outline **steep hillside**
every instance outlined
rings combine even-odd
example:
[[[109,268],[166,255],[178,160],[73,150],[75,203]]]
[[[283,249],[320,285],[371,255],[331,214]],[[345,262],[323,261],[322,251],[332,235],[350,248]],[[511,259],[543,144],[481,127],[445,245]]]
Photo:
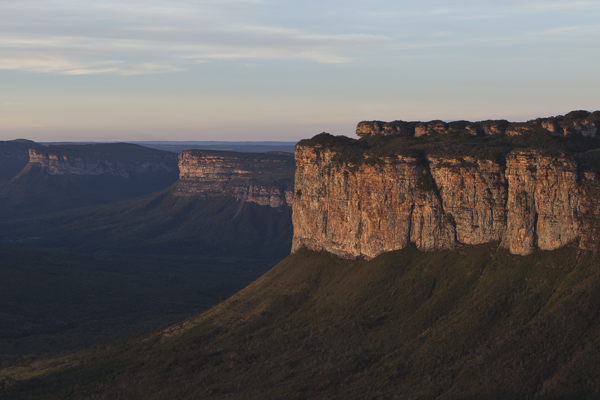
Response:
[[[130,399],[197,398],[234,399],[387,398],[417,399],[598,398],[600,383],[600,319],[599,271],[597,259],[573,245],[552,251],[537,251],[527,256],[512,256],[495,243],[475,246],[459,246],[455,251],[419,252],[413,246],[366,261],[341,260],[332,255],[302,250],[286,259],[247,288],[212,309],[159,333],[55,359],[41,359],[31,364],[7,366],[0,371],[5,386],[4,398],[85,399],[126,398]]]

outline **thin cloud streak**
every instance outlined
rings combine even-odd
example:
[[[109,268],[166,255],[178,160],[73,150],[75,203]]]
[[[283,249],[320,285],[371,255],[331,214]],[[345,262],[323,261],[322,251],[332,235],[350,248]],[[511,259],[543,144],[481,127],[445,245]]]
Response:
[[[570,7],[598,10],[600,6],[588,1],[566,2],[515,1],[493,2],[456,1],[450,2],[433,1],[432,7],[414,6],[412,2],[402,1],[397,5],[363,10],[366,22],[381,21],[380,33],[375,34],[363,28],[353,26],[359,15],[352,15],[347,22],[338,22],[319,29],[301,29],[294,26],[274,25],[264,20],[265,5],[277,6],[277,2],[249,0],[160,1],[94,2],[87,0],[25,0],[17,2],[0,2],[0,15],[4,15],[0,27],[0,69],[16,69],[34,72],[68,74],[143,74],[178,72],[194,67],[184,60],[195,60],[193,64],[219,59],[302,59],[320,63],[350,63],[370,55],[429,48],[465,46],[474,43],[514,42],[515,38],[523,39],[523,31],[492,34],[471,39],[438,27],[428,33],[414,21],[405,28],[397,27],[397,22],[415,18],[432,23],[475,21],[488,19],[501,20],[509,15]],[[553,34],[553,30],[527,32],[526,40],[540,40],[540,34]],[[554,34],[587,33],[570,27],[557,27]]]

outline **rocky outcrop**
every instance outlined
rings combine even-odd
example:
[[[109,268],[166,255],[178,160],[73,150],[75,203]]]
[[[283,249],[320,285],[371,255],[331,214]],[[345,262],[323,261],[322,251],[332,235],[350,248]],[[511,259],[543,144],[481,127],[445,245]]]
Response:
[[[513,254],[527,255],[536,249],[552,250],[578,239],[583,248],[594,248],[599,231],[595,216],[599,209],[593,193],[600,193],[600,187],[593,173],[583,173],[573,159],[564,154],[551,155],[532,150],[514,150],[501,159],[494,160],[465,157],[415,156],[389,155],[357,162],[350,162],[341,157],[339,149],[318,145],[300,145],[296,147],[296,183],[293,210],[294,235],[292,253],[303,247],[317,251],[324,250],[345,258],[372,258],[382,253],[403,248],[412,243],[424,251],[454,248],[458,244],[477,244],[496,241]]]
[[[177,155],[173,153],[146,148],[133,144],[116,143],[112,144],[72,145],[40,147],[29,149],[29,163],[38,164],[51,175],[95,175],[108,174],[125,178],[129,178],[132,173],[142,174],[163,171],[170,172],[177,168]]]
[[[291,154],[256,154],[199,150],[190,150],[179,153],[179,162],[180,176],[174,191],[174,196],[225,197],[233,197],[240,201],[249,202],[275,207],[292,205],[293,193],[294,160]]]
[[[447,123],[443,121],[417,122],[395,121],[391,122],[373,121],[363,121],[358,124],[356,130],[356,135],[362,138],[373,135],[394,136],[398,135],[419,137],[426,135],[456,133],[466,133],[472,135],[497,135],[501,134],[514,135],[521,135],[538,131],[546,131],[555,136],[567,137],[572,136],[597,137],[600,124],[600,110],[592,113],[585,111],[574,111],[565,115],[547,118],[541,118],[521,123],[511,123],[505,120],[492,120],[476,122],[458,121]]]

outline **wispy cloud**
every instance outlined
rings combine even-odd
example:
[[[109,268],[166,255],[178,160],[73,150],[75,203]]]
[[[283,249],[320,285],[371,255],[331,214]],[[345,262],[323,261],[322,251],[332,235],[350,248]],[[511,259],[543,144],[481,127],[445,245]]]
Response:
[[[567,12],[591,13],[600,11],[600,3],[591,1],[535,0],[431,0],[417,3],[409,0],[367,2],[349,0],[352,6],[342,7],[342,2],[335,1],[325,4],[317,11],[309,4],[268,0],[126,0],[122,1],[62,0],[34,0],[0,1],[0,69],[13,69],[44,73],[67,74],[117,74],[130,75],[179,72],[215,60],[235,60],[244,59],[245,63],[268,59],[300,59],[320,63],[348,63],[377,54],[432,48],[466,46],[481,43],[498,44],[537,41],[544,35],[597,33],[597,28],[583,22],[577,26],[570,22],[558,23],[551,28],[540,26],[514,29],[519,20],[525,26],[531,17],[541,12],[560,14]]]
[[[245,11],[252,15],[263,2],[259,0],[200,1],[196,2],[150,0],[146,2],[130,1],[125,3],[57,0],[38,1],[26,0],[17,2],[0,2],[0,14],[4,22],[0,23],[0,69],[17,69],[36,72],[68,74],[94,74],[101,73],[132,74],[176,72],[191,68],[181,60],[194,59],[201,62],[212,59],[269,58],[294,58],[310,60],[321,63],[341,63],[355,60],[353,54],[371,50],[386,41],[385,37],[368,34],[324,33],[269,24],[248,23]]]

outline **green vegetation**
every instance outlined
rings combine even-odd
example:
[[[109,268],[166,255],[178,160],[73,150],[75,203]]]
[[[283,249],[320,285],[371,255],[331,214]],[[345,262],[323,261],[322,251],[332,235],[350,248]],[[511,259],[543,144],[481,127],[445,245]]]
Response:
[[[355,140],[342,136],[333,136],[326,133],[322,133],[310,139],[300,141],[298,145],[311,147],[318,146],[336,151],[334,161],[344,162],[352,165],[356,168],[364,163],[376,163],[387,157],[400,156],[414,157],[422,162],[425,156],[442,157],[472,157],[476,159],[487,159],[503,162],[505,156],[513,150],[522,149],[540,150],[549,154],[568,153],[582,157],[577,159],[596,168],[596,163],[590,163],[590,158],[596,160],[597,156],[594,151],[600,149],[600,138],[595,138],[578,136],[564,137],[554,136],[540,126],[529,130],[526,134],[510,136],[502,134],[496,135],[472,135],[465,131],[456,131],[444,134],[432,134],[419,137],[409,136],[394,136],[372,135]]]
[[[423,253],[412,247],[382,255],[371,261],[345,261],[328,254],[303,251],[288,257],[243,291],[192,319],[163,331],[64,356],[10,364],[0,371],[5,387],[3,396],[13,399],[100,399],[229,398],[233,399],[330,398],[476,399],[535,398],[547,399],[598,398],[600,385],[600,301],[598,260],[572,246],[522,257],[497,250],[497,244],[466,246],[450,251]]]

